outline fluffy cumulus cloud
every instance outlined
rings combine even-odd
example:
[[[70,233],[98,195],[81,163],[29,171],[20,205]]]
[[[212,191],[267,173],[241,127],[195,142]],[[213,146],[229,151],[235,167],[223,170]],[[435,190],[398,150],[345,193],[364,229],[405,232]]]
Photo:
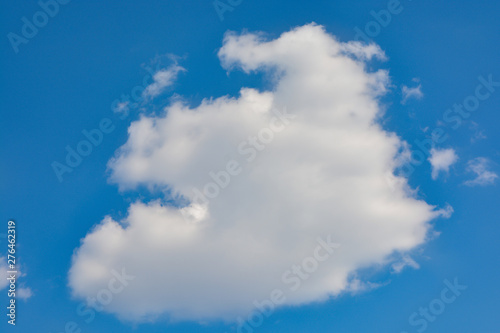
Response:
[[[106,304],[105,310],[131,320],[150,320],[164,316],[174,319],[194,320],[221,319],[233,320],[254,310],[254,300],[268,299],[271,291],[281,289],[284,293],[282,305],[298,305],[321,300],[366,286],[356,273],[360,268],[391,263],[389,258],[413,249],[426,241],[431,227],[429,221],[444,213],[415,196],[404,178],[393,176],[403,141],[379,125],[381,110],[378,99],[386,92],[389,82],[387,70],[369,71],[366,63],[385,58],[378,46],[340,42],[317,25],[311,24],[291,30],[272,40],[265,40],[262,34],[227,34],[218,55],[225,70],[241,70],[249,74],[264,70],[274,85],[270,91],[242,88],[238,97],[209,98],[193,109],[177,100],[160,115],[143,116],[130,125],[128,140],[110,162],[111,180],[123,190],[146,188],[164,199],[131,203],[126,217],[119,221],[107,216],[85,237],[74,255],[68,279],[74,295],[79,298],[95,297],[113,281],[113,269],[135,277]],[[318,238],[341,245],[298,285],[290,267],[303,265],[318,248]]]
[[[430,154],[429,161],[432,167],[432,171],[431,175],[434,180],[438,178],[440,172],[448,173],[451,165],[452,165],[459,159],[453,148],[445,149],[438,149],[432,148]]]
[[[483,157],[479,157],[469,161],[468,160],[467,171],[477,174],[474,179],[466,181],[464,185],[473,186],[484,186],[493,184],[498,177],[496,173],[490,170],[489,170],[491,162],[487,159]]]

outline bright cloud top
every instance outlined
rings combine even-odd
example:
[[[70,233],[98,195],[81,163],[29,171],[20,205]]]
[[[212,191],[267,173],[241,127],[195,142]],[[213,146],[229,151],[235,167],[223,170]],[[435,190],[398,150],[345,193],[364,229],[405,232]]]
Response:
[[[246,73],[267,71],[275,82],[271,92],[242,88],[239,97],[208,98],[194,109],[178,102],[167,108],[164,115],[144,116],[130,125],[128,141],[110,162],[111,180],[125,190],[145,186],[157,194],[161,191],[171,194],[184,209],[164,204],[161,200],[131,203],[127,216],[119,222],[107,217],[83,239],[74,256],[68,280],[77,298],[95,297],[112,279],[111,269],[124,269],[136,278],[106,306],[105,310],[131,320],[149,320],[165,314],[175,319],[203,320],[221,318],[231,320],[251,312],[255,300],[267,299],[275,288],[284,290],[284,304],[297,305],[325,299],[343,292],[364,288],[355,273],[360,268],[376,264],[388,264],[395,253],[404,253],[425,242],[430,226],[429,221],[443,213],[423,201],[414,198],[406,180],[393,175],[402,142],[395,134],[384,131],[377,122],[381,112],[378,100],[389,84],[388,73],[383,71],[368,72],[366,62],[373,58],[385,58],[378,46],[339,42],[320,26],[311,24],[286,32],[276,39],[267,41],[259,34],[226,34],[219,56],[224,69],[241,69]],[[332,241],[341,245],[296,288],[297,276],[290,269],[312,255],[318,245],[318,236],[324,240],[330,236]]]
[[[465,184],[469,186],[474,186],[478,185],[482,186],[489,185],[493,184],[498,177],[498,175],[492,171],[489,170],[489,166],[490,162],[489,160],[483,157],[479,157],[472,160],[468,161],[467,171],[472,172],[476,174],[476,179],[466,181]]]
[[[440,172],[442,171],[448,173],[451,165],[452,165],[459,159],[453,148],[445,149],[436,149],[431,149],[431,154],[429,158],[429,163],[430,161],[432,167],[432,171],[431,175],[434,180],[438,178]]]

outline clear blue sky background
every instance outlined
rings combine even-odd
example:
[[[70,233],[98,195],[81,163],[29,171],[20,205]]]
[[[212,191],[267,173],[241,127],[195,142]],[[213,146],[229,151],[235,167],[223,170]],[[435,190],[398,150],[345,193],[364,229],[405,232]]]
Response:
[[[195,105],[204,97],[236,94],[242,85],[264,87],[263,77],[235,72],[228,76],[220,66],[216,53],[227,30],[262,30],[275,37],[295,26],[316,22],[343,41],[354,39],[356,26],[362,29],[373,19],[369,12],[386,9],[388,1],[279,1],[245,0],[220,20],[211,1],[73,1],[59,8],[59,12],[26,44],[21,44],[16,54],[6,36],[10,31],[20,35],[23,16],[31,18],[40,8],[36,1],[3,1],[0,14],[1,46],[0,133],[0,233],[5,232],[8,218],[15,218],[18,224],[18,254],[27,276],[22,279],[35,295],[19,305],[16,332],[63,332],[67,321],[75,321],[84,332],[235,332],[231,324],[165,323],[130,325],[101,312],[90,325],[76,314],[77,301],[71,299],[67,279],[72,253],[86,233],[107,214],[122,217],[135,194],[120,194],[116,186],[107,184],[106,163],[117,148],[125,142],[127,126],[136,115],[121,121],[111,110],[111,102],[140,84],[147,73],[142,67],[157,56],[171,53],[184,57],[179,63],[189,71],[180,76],[172,91],[184,96]],[[469,287],[427,328],[427,332],[499,332],[500,269],[498,263],[500,252],[499,194],[497,186],[467,187],[462,182],[473,177],[466,169],[466,161],[479,156],[491,158],[494,171],[499,172],[500,152],[499,144],[500,87],[459,129],[445,128],[450,137],[441,147],[454,147],[460,159],[447,176],[434,181],[430,177],[430,165],[424,162],[410,175],[410,183],[424,194],[427,202],[441,206],[450,203],[456,211],[449,220],[440,220],[434,228],[442,234],[427,244],[415,258],[422,265],[419,270],[406,269],[399,276],[377,271],[370,280],[388,285],[357,296],[345,296],[323,303],[279,310],[257,330],[263,332],[417,332],[407,321],[410,315],[440,295],[444,279],[455,279]],[[395,131],[410,143],[425,137],[422,127],[436,127],[445,110],[474,92],[480,75],[500,81],[500,4],[496,1],[459,1],[401,0],[403,10],[374,38],[390,59],[381,66],[390,70],[395,89],[384,98],[387,103],[386,128]],[[107,116],[116,127],[71,174],[66,174],[60,183],[51,168],[52,161],[64,162],[66,145],[75,146],[83,137],[81,130],[94,128]],[[401,105],[400,85],[411,85],[414,77],[420,78],[425,98]],[[4,289],[0,296],[0,331],[14,331],[6,322],[5,309],[7,297]],[[471,138],[479,128],[488,137],[471,144]],[[5,254],[7,246],[4,238],[0,238],[0,253]]]

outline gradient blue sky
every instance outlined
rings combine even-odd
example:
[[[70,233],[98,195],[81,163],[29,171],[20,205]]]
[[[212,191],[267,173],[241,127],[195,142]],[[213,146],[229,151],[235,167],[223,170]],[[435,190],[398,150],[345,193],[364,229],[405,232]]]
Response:
[[[362,29],[374,18],[369,13],[387,8],[388,1],[279,1],[245,0],[220,20],[211,1],[73,1],[60,7],[58,13],[31,39],[15,53],[7,37],[8,32],[20,34],[23,16],[31,18],[40,8],[36,1],[4,2],[1,10],[2,60],[0,103],[1,176],[0,233],[6,231],[8,218],[16,219],[18,226],[18,255],[26,276],[20,279],[35,295],[19,304],[16,332],[63,332],[67,322],[74,321],[86,332],[234,332],[234,325],[217,322],[208,324],[188,323],[150,323],[134,325],[122,322],[110,314],[99,313],[89,325],[75,312],[79,302],[72,299],[66,282],[72,254],[88,231],[107,214],[123,217],[130,202],[147,193],[119,193],[116,185],[107,184],[106,162],[127,139],[127,127],[137,115],[121,121],[111,109],[112,102],[141,82],[147,73],[141,65],[150,63],[157,56],[175,54],[181,57],[180,64],[189,71],[180,75],[174,87],[155,107],[159,108],[174,91],[195,105],[207,96],[236,95],[241,86],[267,87],[264,76],[235,72],[228,76],[216,56],[225,31],[264,31],[274,38],[293,27],[316,21],[344,42],[355,38],[355,27]],[[457,129],[443,125],[450,138],[438,148],[454,148],[460,158],[447,175],[432,181],[429,163],[420,164],[410,176],[410,185],[419,188],[426,201],[441,206],[448,203],[456,210],[450,219],[438,221],[435,226],[440,236],[426,244],[415,258],[421,269],[406,269],[396,276],[385,269],[372,273],[371,281],[387,285],[359,295],[347,295],[325,302],[301,307],[279,309],[256,332],[417,332],[407,321],[410,315],[440,295],[444,280],[456,279],[469,288],[427,327],[427,332],[499,332],[500,270],[497,259],[500,255],[499,193],[497,185],[467,187],[464,183],[475,175],[467,171],[467,162],[477,157],[491,159],[491,170],[498,173],[500,158],[499,120],[500,88],[479,105],[479,109]],[[424,0],[401,0],[402,11],[372,39],[384,50],[389,59],[380,66],[389,70],[394,88],[384,99],[387,106],[385,127],[396,132],[411,144],[426,137],[422,128],[435,128],[446,110],[474,93],[480,75],[500,82],[500,4],[495,1],[472,1],[440,2]],[[107,116],[116,127],[75,170],[59,182],[50,164],[54,161],[64,161],[66,145],[74,146],[83,138],[81,130],[94,128]],[[424,97],[401,104],[401,85],[415,86],[412,78],[419,78]],[[15,330],[6,323],[5,309],[7,299],[5,289],[0,294],[2,332]],[[0,254],[5,254],[7,246],[4,238],[0,238]],[[480,130],[487,138],[470,141]]]

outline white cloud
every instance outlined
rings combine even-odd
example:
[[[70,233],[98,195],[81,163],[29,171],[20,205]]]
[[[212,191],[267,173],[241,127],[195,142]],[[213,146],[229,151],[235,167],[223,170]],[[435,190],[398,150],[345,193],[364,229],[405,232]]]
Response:
[[[129,105],[130,103],[129,101],[125,101],[123,102],[117,103],[115,108],[113,110],[114,112],[121,113],[127,113],[129,109]]]
[[[436,180],[441,170],[448,173],[451,165],[455,163],[459,159],[455,152],[453,148],[445,149],[437,149],[433,148],[431,151],[431,156],[429,157],[429,161],[432,167],[432,179]]]
[[[199,320],[220,318],[232,320],[253,310],[253,301],[267,299],[274,288],[284,290],[287,305],[297,305],[322,300],[369,284],[356,274],[357,269],[383,263],[395,252],[404,253],[425,242],[431,227],[429,221],[445,213],[414,196],[405,179],[393,175],[398,153],[403,143],[395,134],[384,130],[377,122],[382,110],[377,99],[387,91],[389,80],[387,71],[368,72],[365,64],[373,57],[384,59],[382,51],[374,45],[368,46],[353,42],[341,43],[319,26],[311,24],[287,32],[268,42],[257,34],[226,34],[219,56],[225,69],[241,69],[246,72],[267,71],[274,80],[273,90],[260,92],[254,89],[242,88],[239,97],[208,98],[193,110],[179,101],[167,108],[165,114],[158,116],[144,116],[130,125],[128,141],[110,162],[111,178],[123,190],[131,190],[144,185],[156,193],[170,192],[178,204],[188,204],[181,209],[158,200],[131,204],[127,216],[119,222],[107,217],[83,239],[74,256],[68,282],[76,298],[93,297],[109,283],[110,269],[123,267],[137,278],[104,309],[128,320],[151,320],[166,314],[175,319]],[[290,281],[283,281],[283,273],[311,254],[318,237],[327,237],[342,245],[295,291],[290,291]],[[218,192],[213,198],[201,200],[195,189]],[[290,113],[293,117],[278,116],[274,110]],[[218,173],[220,186],[213,178]]]
[[[497,174],[489,170],[488,171],[490,162],[489,160],[483,157],[479,157],[472,160],[468,161],[467,171],[475,173],[477,175],[475,179],[466,181],[464,184],[469,186],[473,186],[480,185],[482,186],[494,184],[495,180],[499,177]]]
[[[453,207],[449,204],[447,203],[444,208],[441,209],[441,216],[444,218],[450,218],[454,212],[454,211]]]
[[[418,86],[413,87],[409,87],[405,85],[402,86],[402,93],[403,97],[401,103],[404,104],[410,99],[420,99],[424,96],[421,90],[421,84],[416,85]]]
[[[395,262],[392,266],[393,271],[397,274],[401,272],[405,267],[411,267],[415,269],[419,269],[420,265],[412,258],[408,255],[404,255],[401,259],[400,261]]]
[[[481,140],[486,139],[487,139],[487,137],[483,130],[479,130],[474,133],[474,134],[471,138],[471,143],[474,143]]]
[[[473,121],[471,121],[469,128],[474,131],[474,133],[471,138],[471,143],[474,143],[481,140],[486,139],[487,139],[487,137],[484,130],[481,130],[479,124]]]
[[[173,84],[177,78],[179,72],[186,70],[177,64],[174,64],[165,69],[162,69],[156,72],[153,76],[153,82],[144,89],[143,93],[143,97],[147,99],[156,97],[162,93],[165,89]]]
[[[16,298],[26,300],[33,296],[32,290],[30,288],[26,288],[22,287],[16,290]]]

